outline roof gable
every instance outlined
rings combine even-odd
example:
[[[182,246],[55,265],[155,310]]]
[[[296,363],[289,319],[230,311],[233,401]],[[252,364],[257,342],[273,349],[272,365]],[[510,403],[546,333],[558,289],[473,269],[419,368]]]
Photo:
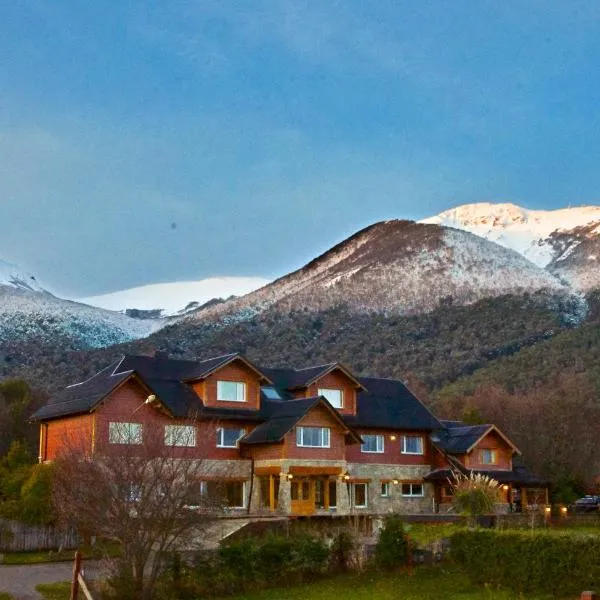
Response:
[[[235,361],[239,361],[243,363],[251,370],[258,375],[261,381],[269,384],[273,383],[269,377],[264,374],[264,372],[257,367],[251,362],[239,353],[233,353],[195,363],[195,367],[182,378],[185,382],[190,382],[203,379]]]
[[[303,369],[279,368],[261,368],[260,370],[271,378],[276,386],[288,390],[303,389],[311,385],[326,375],[336,370],[340,370],[352,383],[355,388],[365,389],[359,378],[355,377],[349,369],[339,362],[335,362],[322,365],[308,367]]]
[[[456,421],[441,421],[445,429],[439,433],[440,440],[436,444],[447,453],[452,454],[466,454],[470,452],[488,435],[493,432],[497,434],[515,453],[521,454],[519,450],[505,434],[503,434],[494,424],[469,425]]]

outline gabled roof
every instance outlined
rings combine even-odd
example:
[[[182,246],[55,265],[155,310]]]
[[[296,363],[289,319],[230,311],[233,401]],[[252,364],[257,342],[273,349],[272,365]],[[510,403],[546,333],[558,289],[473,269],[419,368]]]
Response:
[[[237,360],[241,361],[261,378],[261,381],[272,384],[273,382],[263,372],[240,353],[233,353],[195,363],[195,368],[190,371],[183,379],[186,381],[192,381],[205,378],[219,369]]]
[[[360,381],[365,389],[358,394],[357,411],[356,417],[346,417],[347,422],[356,426],[377,428],[434,431],[443,427],[434,416],[402,382],[398,380],[367,377],[360,377]]]
[[[308,367],[303,369],[277,368],[265,368],[261,367],[260,370],[271,378],[277,387],[290,390],[306,388],[317,380],[335,370],[340,370],[354,383],[355,387],[365,389],[360,380],[354,376],[350,370],[341,363],[335,362],[322,365]]]
[[[131,371],[114,372],[120,366],[121,360],[113,363],[87,380],[70,386],[53,396],[48,403],[39,409],[31,416],[31,420],[37,421],[90,412],[96,405],[117,387],[133,375]]]
[[[274,443],[282,441],[284,437],[305,415],[318,406],[323,406],[331,415],[357,442],[361,441],[359,435],[349,428],[339,414],[322,395],[317,397],[289,400],[281,402],[265,402],[264,413],[266,420],[240,441],[245,444],[257,444]]]
[[[515,453],[520,454],[518,449],[494,424],[467,425],[459,421],[441,421],[444,429],[438,432],[440,439],[437,445],[444,451],[449,454],[463,454],[471,452],[483,438],[491,432],[495,432],[500,437],[512,448]]]

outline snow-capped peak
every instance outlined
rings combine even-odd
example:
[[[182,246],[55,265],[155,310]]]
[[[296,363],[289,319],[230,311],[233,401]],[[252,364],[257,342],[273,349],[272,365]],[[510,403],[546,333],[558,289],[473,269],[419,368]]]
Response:
[[[34,276],[24,272],[16,265],[0,260],[0,286],[6,286],[28,291],[37,292],[43,292],[45,291],[39,284]]]
[[[442,225],[465,230],[517,251],[539,266],[546,267],[557,258],[555,246],[551,242],[550,235],[558,233],[568,233],[578,228],[596,222],[600,223],[600,206],[591,206],[571,207],[554,210],[531,210],[509,203],[493,203],[485,202],[459,206],[423,220],[420,222]]]

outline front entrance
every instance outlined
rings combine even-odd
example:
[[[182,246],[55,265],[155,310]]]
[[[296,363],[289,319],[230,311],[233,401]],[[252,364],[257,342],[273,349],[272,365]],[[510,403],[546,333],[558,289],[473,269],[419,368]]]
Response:
[[[315,480],[310,478],[296,478],[291,481],[291,510],[292,514],[301,515],[312,515],[315,511]]]

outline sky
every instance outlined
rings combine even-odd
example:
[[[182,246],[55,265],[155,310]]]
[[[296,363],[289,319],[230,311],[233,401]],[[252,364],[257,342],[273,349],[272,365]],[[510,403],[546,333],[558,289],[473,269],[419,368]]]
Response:
[[[279,276],[298,267],[361,228],[382,219],[426,217],[456,205],[480,201],[514,202],[533,209],[597,203],[600,199],[600,3],[595,1],[513,0],[380,0],[376,2],[323,0],[182,0],[173,2],[0,0],[0,259],[20,264],[54,292],[73,297],[89,296],[144,284],[220,276]]]

